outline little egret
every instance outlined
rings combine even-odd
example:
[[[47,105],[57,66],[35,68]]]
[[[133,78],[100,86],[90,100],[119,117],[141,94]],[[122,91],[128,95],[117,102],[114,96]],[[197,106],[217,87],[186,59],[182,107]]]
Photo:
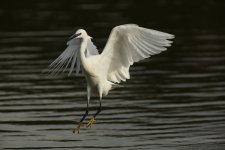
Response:
[[[89,110],[89,104],[91,96],[99,96],[99,107],[97,111],[86,125],[90,128],[95,121],[97,115],[101,112],[102,108],[101,101],[102,103],[102,97],[107,95],[109,91],[119,86],[118,84],[122,81],[126,81],[126,79],[130,79],[129,68],[134,63],[166,50],[171,45],[172,41],[167,40],[169,39],[173,39],[174,35],[154,30],[141,27],[137,26],[139,25],[130,24],[123,25],[117,26],[113,28],[110,35],[105,47],[100,55],[95,45],[91,41],[92,37],[89,36],[85,30],[81,29],[77,30],[75,34],[70,37],[67,43],[68,46],[58,58],[49,65],[49,71],[53,74],[58,74],[59,72],[63,72],[69,68],[68,77],[75,70],[77,74],[81,69],[86,79],[87,83],[87,105],[86,110],[77,127],[75,127],[73,131],[78,133],[83,125],[82,124],[83,121],[88,114]]]

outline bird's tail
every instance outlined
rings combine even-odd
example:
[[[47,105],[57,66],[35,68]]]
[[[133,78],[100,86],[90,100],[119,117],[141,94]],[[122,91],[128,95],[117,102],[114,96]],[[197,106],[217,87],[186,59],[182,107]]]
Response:
[[[106,79],[106,83],[105,81],[102,87],[103,87],[103,90],[104,88],[102,95],[103,93],[103,97],[104,96],[108,95],[108,92],[113,89],[120,87],[122,87],[122,86],[115,83],[111,82],[107,80]]]
[[[109,81],[111,85],[111,90],[117,88],[123,87],[123,86]]]

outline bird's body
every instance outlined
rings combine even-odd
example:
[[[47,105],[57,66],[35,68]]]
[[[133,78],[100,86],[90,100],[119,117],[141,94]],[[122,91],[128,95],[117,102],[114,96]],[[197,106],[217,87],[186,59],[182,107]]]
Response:
[[[110,82],[100,73],[95,69],[94,65],[98,66],[98,63],[94,63],[89,65],[92,66],[89,68],[93,71],[90,72],[86,70],[84,66],[81,67],[83,67],[82,72],[83,72],[87,82],[87,88],[91,89],[90,90],[90,93],[87,93],[91,95],[89,96],[99,96],[99,94],[102,94],[102,96],[106,96],[111,88],[112,87]],[[101,92],[100,90],[101,88]]]
[[[108,95],[109,91],[119,86],[118,84],[122,81],[125,81],[130,78],[129,69],[133,63],[149,57],[152,55],[154,55],[166,50],[166,47],[171,46],[172,41],[167,40],[175,37],[170,34],[165,33],[154,30],[144,28],[131,24],[123,25],[113,28],[107,43],[102,53],[100,54],[92,42],[91,37],[87,34],[85,30],[79,29],[70,39],[67,43],[68,47],[50,66],[50,68],[53,74],[56,74],[61,71],[65,71],[70,64],[69,76],[75,68],[78,74],[81,65],[81,70],[85,77],[87,82],[87,108],[85,113],[78,126],[74,131],[79,132],[82,123],[88,113],[89,102],[91,96],[99,96],[100,107],[94,116],[89,122],[87,126],[91,127],[96,117],[101,110],[101,101],[102,97]]]
[[[87,88],[91,89],[90,90],[88,94],[88,96],[99,96],[99,94],[103,96],[106,96],[111,88],[112,87],[112,83],[107,80],[106,75],[102,73],[101,69],[99,69],[102,64],[100,59],[101,59],[100,55],[95,55],[84,59],[81,59],[81,65],[82,71],[86,79],[87,83]]]

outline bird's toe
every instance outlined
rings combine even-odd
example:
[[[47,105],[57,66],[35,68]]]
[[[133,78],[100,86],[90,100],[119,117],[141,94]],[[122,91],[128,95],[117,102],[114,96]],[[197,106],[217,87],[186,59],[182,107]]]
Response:
[[[77,133],[75,132],[79,133],[81,128],[83,125],[82,121],[81,123],[80,121],[77,127],[73,129],[73,133]]]
[[[89,121],[87,125],[88,129],[89,127],[90,129],[95,121],[95,118],[93,116]]]

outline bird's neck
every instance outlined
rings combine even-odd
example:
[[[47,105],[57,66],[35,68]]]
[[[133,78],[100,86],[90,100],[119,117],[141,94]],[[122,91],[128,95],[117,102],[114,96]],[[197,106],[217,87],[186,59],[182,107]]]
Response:
[[[85,52],[87,48],[88,40],[90,39],[88,39],[89,37],[85,38],[84,38],[81,45],[80,52],[81,63],[83,71],[85,71],[85,74],[89,74],[87,75],[95,77],[95,75],[92,70],[94,69],[91,69],[91,65],[89,61],[88,60],[88,59],[85,54]]]
[[[80,54],[81,62],[83,69],[87,70],[88,68],[87,59],[85,55],[85,51],[87,47],[88,39],[89,38],[83,38],[80,49]]]

